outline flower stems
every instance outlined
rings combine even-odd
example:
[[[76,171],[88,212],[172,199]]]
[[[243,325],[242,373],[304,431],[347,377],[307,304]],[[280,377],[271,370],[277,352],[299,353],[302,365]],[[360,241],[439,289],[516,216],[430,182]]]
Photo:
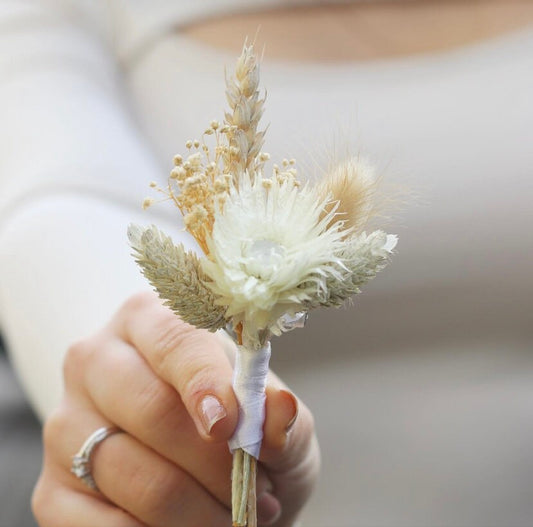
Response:
[[[256,484],[257,460],[252,456],[240,448],[233,453],[232,482],[232,515],[233,527],[257,527],[256,499]]]

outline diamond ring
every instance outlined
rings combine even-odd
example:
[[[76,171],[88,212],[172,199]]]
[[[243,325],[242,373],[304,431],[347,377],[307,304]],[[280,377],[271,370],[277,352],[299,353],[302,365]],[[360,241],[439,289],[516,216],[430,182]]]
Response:
[[[98,491],[98,488],[94,480],[91,470],[91,456],[97,445],[110,436],[124,431],[117,427],[103,427],[98,429],[88,437],[78,452],[73,457],[70,471],[79,479],[81,480],[90,488]]]

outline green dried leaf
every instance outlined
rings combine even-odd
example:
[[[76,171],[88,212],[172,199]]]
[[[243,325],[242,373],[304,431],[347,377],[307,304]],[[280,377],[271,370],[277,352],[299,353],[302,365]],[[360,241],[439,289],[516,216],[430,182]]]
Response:
[[[361,292],[360,288],[374,277],[388,264],[392,250],[396,243],[396,236],[387,235],[382,231],[378,230],[367,235],[363,233],[353,237],[347,241],[339,257],[345,266],[337,272],[329,274],[326,281],[324,290],[307,304],[308,309],[319,307],[339,307],[352,296]]]
[[[155,225],[145,228],[135,225],[129,225],[128,234],[130,244],[134,251],[132,255],[141,268],[142,272],[169,308],[181,317],[184,321],[197,327],[215,331],[225,326],[227,322],[225,315],[226,307],[215,305],[217,297],[206,285],[207,278],[201,269],[198,257],[191,251],[185,251],[182,244],[175,246],[170,237],[157,229]]]

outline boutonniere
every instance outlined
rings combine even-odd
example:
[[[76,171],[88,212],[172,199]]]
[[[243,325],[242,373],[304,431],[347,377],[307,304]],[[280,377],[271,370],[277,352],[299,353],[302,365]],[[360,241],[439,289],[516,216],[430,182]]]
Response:
[[[368,233],[363,230],[372,211],[376,184],[371,168],[355,160],[349,160],[339,165],[315,185],[300,180],[293,160],[286,160],[266,171],[270,156],[262,150],[265,132],[257,129],[265,104],[259,88],[259,64],[252,46],[244,46],[233,75],[226,78],[226,95],[229,106],[223,122],[212,121],[199,140],[186,142],[187,155],[176,155],[166,188],[151,184],[155,190],[174,203],[181,213],[186,230],[195,238],[203,255],[187,251],[153,225],[149,227],[130,226],[128,233],[134,256],[146,277],[167,305],[185,321],[197,327],[215,331],[226,328],[237,342],[234,387],[240,411],[238,426],[229,444],[234,457],[232,478],[233,526],[255,526],[255,471],[261,445],[266,378],[272,337],[303,325],[309,311],[318,307],[340,307],[386,265],[398,239],[380,230]],[[150,206],[154,200],[147,198],[142,206]]]

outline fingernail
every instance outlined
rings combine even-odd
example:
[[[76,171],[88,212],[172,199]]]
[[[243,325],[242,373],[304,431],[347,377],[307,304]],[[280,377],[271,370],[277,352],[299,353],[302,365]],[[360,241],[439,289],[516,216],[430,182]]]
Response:
[[[258,521],[263,525],[269,525],[278,520],[281,514],[281,505],[278,499],[268,492],[266,492],[257,497],[257,513]]]
[[[279,390],[290,399],[290,400],[293,406],[293,413],[291,418],[287,424],[285,428],[285,430],[287,433],[291,430],[295,423],[298,416],[298,403],[297,399],[294,394],[286,390]]]
[[[212,395],[207,395],[202,400],[200,404],[200,416],[205,432],[209,435],[213,427],[217,422],[226,417],[227,413],[226,411],[218,399]]]

